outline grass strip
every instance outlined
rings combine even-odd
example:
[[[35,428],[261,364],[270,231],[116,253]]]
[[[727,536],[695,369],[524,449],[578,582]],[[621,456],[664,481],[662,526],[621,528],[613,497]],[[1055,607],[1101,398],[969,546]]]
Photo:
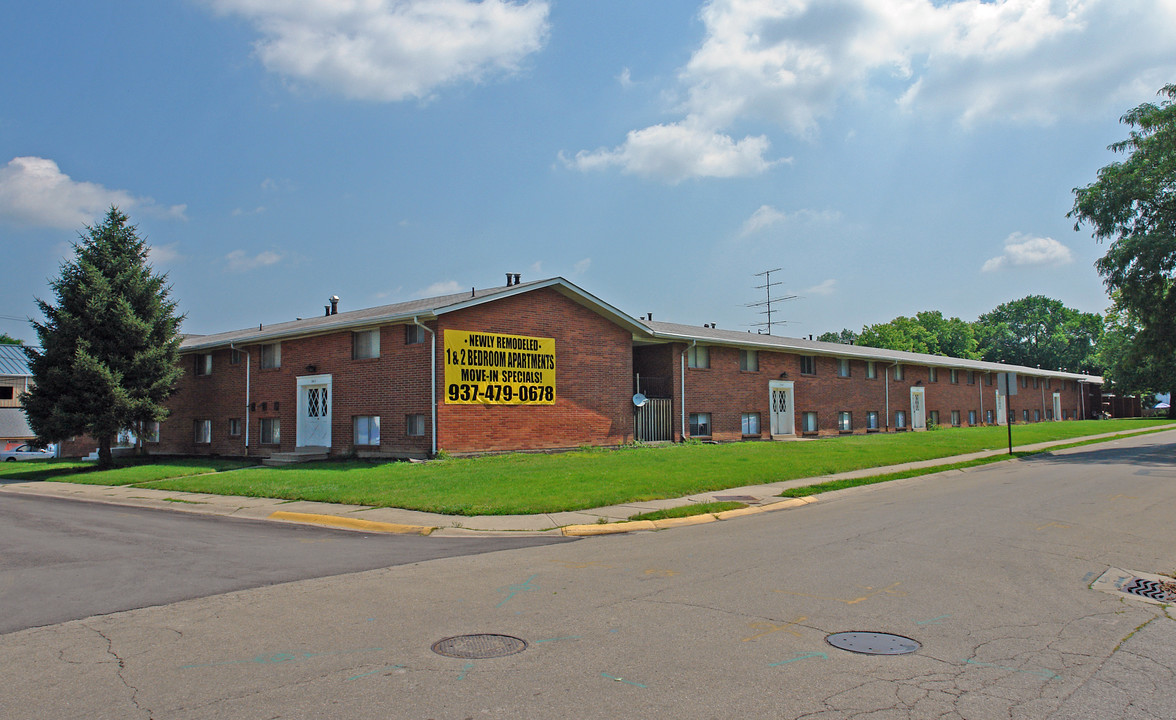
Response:
[[[636,514],[629,517],[629,521],[654,520],[688,517],[705,514],[710,514],[748,507],[744,503],[728,501],[697,503],[669,508],[651,512]]]
[[[970,468],[1007,460],[1033,456],[1070,448],[1106,442],[1117,438],[1099,438],[1058,445],[1046,449],[1031,451],[1016,451],[1011,454],[1002,454],[955,463],[920,468],[856,478],[847,478],[788,489],[780,493],[779,497],[803,497],[855,487],[949,471]],[[1158,433],[1164,430],[1151,430],[1138,433],[1132,436]]]

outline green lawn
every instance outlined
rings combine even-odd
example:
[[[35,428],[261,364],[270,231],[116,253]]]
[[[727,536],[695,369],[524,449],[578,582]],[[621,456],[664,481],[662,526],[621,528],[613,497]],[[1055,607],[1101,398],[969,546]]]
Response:
[[[223,471],[256,465],[255,461],[246,462],[237,460],[213,459],[166,459],[159,462],[149,459],[120,459],[116,467],[99,471],[94,462],[61,460],[17,462],[0,464],[0,479],[8,479],[28,481],[41,480],[53,480],[83,484],[112,485],[132,485],[156,480]]]
[[[79,473],[62,464],[58,480],[115,485],[137,484],[158,489],[395,507],[457,515],[546,513],[676,497],[730,488],[950,456],[1006,446],[1005,427],[947,428],[928,432],[857,436],[794,442],[752,442],[717,445],[687,444],[545,454],[513,454],[422,463],[332,461],[279,468],[242,467],[241,461],[211,460],[164,460],[157,464],[140,464],[108,470]],[[1118,431],[1147,429],[1168,423],[1164,420],[1125,420],[1042,423],[1013,427],[1014,444],[1020,445]]]

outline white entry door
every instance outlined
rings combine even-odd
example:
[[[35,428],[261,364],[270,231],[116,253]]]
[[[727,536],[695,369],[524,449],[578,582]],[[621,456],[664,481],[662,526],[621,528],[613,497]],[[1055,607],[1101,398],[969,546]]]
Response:
[[[911,408],[912,428],[917,431],[926,429],[925,388],[921,387],[911,387]]]
[[[770,432],[773,437],[795,435],[795,413],[793,399],[793,383],[789,381],[770,381]]]
[[[332,375],[301,376],[297,379],[298,389],[297,410],[296,447],[331,447],[332,391]]]
[[[1053,419],[1056,421],[1062,419],[1061,402],[1060,393],[1054,392],[1052,396],[1053,408]]]

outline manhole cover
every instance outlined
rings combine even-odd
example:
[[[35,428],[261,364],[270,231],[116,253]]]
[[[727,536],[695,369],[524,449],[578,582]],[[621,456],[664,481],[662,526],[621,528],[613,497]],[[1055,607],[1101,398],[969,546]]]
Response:
[[[876,655],[896,655],[912,653],[921,647],[920,643],[910,638],[893,634],[873,632],[843,632],[832,634],[826,637],[826,641],[834,647],[856,653]]]
[[[486,659],[507,656],[521,652],[527,648],[527,644],[524,640],[510,636],[495,634],[473,634],[445,638],[436,642],[431,646],[431,650],[436,653],[448,657],[466,659]]]

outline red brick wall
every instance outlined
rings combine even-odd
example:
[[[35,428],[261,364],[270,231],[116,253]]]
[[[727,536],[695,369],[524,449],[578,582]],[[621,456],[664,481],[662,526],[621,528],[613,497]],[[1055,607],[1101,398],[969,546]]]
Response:
[[[438,448],[451,452],[568,448],[583,445],[617,445],[632,440],[633,411],[631,397],[633,359],[631,333],[551,289],[541,289],[441,316],[438,343],[440,357],[445,329],[477,331],[556,339],[556,403],[551,406],[477,405],[447,404],[444,389],[443,367],[438,367]]]
[[[892,364],[875,363],[877,378],[867,378],[866,361],[850,360],[850,377],[837,377],[837,358],[814,356],[815,374],[802,374],[799,354],[759,351],[757,372],[739,371],[739,351],[735,348],[710,346],[710,368],[686,368],[686,426],[688,430],[689,413],[710,412],[713,439],[723,441],[743,439],[741,413],[759,412],[762,438],[769,438],[769,381],[783,379],[794,383],[795,428],[800,435],[802,412],[817,412],[819,435],[838,435],[838,411],[850,411],[854,433],[866,433],[867,411],[878,411],[881,430],[894,430],[896,412],[905,411],[908,428],[911,424],[911,388],[920,382],[925,391],[927,422],[931,422],[933,410],[938,412],[940,425],[951,425],[951,411],[959,410],[961,426],[968,426],[969,411],[975,411],[977,424],[985,424],[989,409],[995,418],[995,383],[986,386],[984,373],[976,373],[975,384],[968,384],[968,371],[958,370],[958,383],[950,383],[950,369],[937,368],[937,381],[932,382],[927,366],[903,364],[903,380],[894,380]],[[1068,420],[1077,417],[1081,405],[1080,394],[1074,381],[1052,380],[1048,389],[1043,378],[1035,389],[1031,378],[1028,389],[1020,389],[1010,404],[1019,423],[1024,409],[1029,409],[1031,422],[1037,409],[1043,422],[1052,411],[1052,392],[1058,391]],[[688,346],[677,343],[665,371],[674,374],[675,426],[681,426],[680,354]],[[887,388],[889,395],[889,410],[887,414]]]

